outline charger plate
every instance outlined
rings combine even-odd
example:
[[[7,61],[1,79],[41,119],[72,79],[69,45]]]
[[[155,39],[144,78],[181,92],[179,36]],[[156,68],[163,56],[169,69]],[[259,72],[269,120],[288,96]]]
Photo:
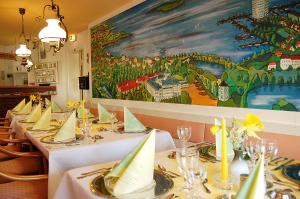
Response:
[[[35,132],[42,131],[50,131],[58,129],[60,126],[53,125],[49,125],[51,126],[47,129],[37,129],[33,130],[32,128],[34,128],[32,126],[25,128],[29,131],[33,131]]]
[[[154,170],[154,182],[155,180],[154,186],[156,187],[152,187],[155,191],[151,193],[153,194],[154,192],[154,196],[150,194],[149,190],[144,190],[144,192],[132,193],[124,195],[118,198],[127,199],[135,199],[142,198],[139,196],[143,195],[143,198],[159,198],[164,195],[170,190],[173,188],[174,184],[173,180],[166,176],[161,172],[157,170]],[[107,189],[106,189],[104,181],[104,176],[106,176],[102,174],[97,177],[91,182],[90,187],[91,191],[95,194],[106,198],[115,198],[117,197],[111,195]],[[148,196],[146,195],[149,194]]]
[[[284,167],[282,171],[284,176],[290,180],[298,184],[299,186],[300,184],[300,163],[296,164],[289,165],[285,167]]]
[[[153,130],[153,128],[147,127],[146,126],[146,130],[131,132],[125,132],[125,131],[124,127],[120,127],[122,128],[118,128],[116,132],[121,134],[126,133],[146,133],[146,134],[151,133],[149,132]]]
[[[67,144],[76,142],[84,139],[84,135],[80,134],[76,134],[76,139],[70,139],[63,141],[55,142],[54,139],[55,134],[51,134],[53,135],[49,135],[41,138],[40,141],[44,143],[51,144]]]
[[[24,119],[20,120],[17,121],[20,123],[36,123],[34,122],[28,122]]]

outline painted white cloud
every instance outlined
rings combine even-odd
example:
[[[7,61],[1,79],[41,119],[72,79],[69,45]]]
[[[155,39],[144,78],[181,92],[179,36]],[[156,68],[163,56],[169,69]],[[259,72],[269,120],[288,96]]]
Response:
[[[251,100],[251,104],[254,105],[258,105],[256,106],[263,105],[268,105],[276,103],[278,99],[282,98],[286,98],[289,96],[285,95],[259,95],[261,96],[256,96],[255,98]]]

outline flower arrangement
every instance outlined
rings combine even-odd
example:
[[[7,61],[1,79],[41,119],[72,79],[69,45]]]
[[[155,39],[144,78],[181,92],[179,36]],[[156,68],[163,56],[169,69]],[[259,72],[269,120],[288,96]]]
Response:
[[[82,106],[82,102],[84,105],[84,100],[76,102],[74,101],[68,101],[66,106],[67,106],[68,109],[72,109],[72,110],[76,109],[80,107],[81,104]]]
[[[261,130],[265,127],[264,126],[259,117],[255,115],[251,114],[247,114],[246,117],[245,121],[238,120],[234,120],[232,128],[229,131],[228,135],[232,142],[234,150],[243,150],[244,148],[244,143],[247,139],[249,137],[253,137],[259,139],[261,138],[256,134],[256,132]],[[221,126],[217,125],[213,125],[210,130],[214,134],[216,134],[221,128]]]
[[[39,95],[32,95],[34,94],[30,95],[30,97],[29,97],[32,102],[38,103],[42,101],[42,97]]]

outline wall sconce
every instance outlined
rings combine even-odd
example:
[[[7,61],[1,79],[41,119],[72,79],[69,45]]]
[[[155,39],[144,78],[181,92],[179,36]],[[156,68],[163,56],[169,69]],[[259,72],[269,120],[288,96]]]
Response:
[[[50,47],[54,47],[54,52],[58,52],[67,40],[68,36],[68,32],[66,27],[63,21],[64,17],[60,13],[60,9],[58,5],[53,3],[53,0],[51,0],[51,5],[45,5],[43,9],[43,20],[45,17],[45,9],[47,8],[54,12],[55,14],[56,15],[46,20],[47,24],[47,26],[42,29],[39,33],[39,38],[42,42],[49,43]],[[63,28],[59,25],[62,24]]]
[[[31,50],[28,49],[26,45],[26,40],[24,30],[24,21],[23,17],[25,13],[25,9],[23,8],[19,8],[19,13],[21,14],[22,18],[22,29],[19,39],[20,46],[15,52],[17,56],[22,57],[27,57],[31,55]]]

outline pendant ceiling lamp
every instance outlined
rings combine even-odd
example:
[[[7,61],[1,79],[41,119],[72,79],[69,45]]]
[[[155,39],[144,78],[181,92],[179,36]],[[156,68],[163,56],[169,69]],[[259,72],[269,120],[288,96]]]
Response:
[[[23,8],[19,8],[19,13],[21,14],[22,18],[22,31],[20,35],[19,41],[20,45],[18,49],[17,49],[15,53],[16,53],[17,56],[22,57],[27,57],[31,55],[31,50],[28,49],[26,44],[26,40],[24,30],[24,21],[23,17],[25,13],[25,9]]]
[[[47,5],[44,6],[43,11],[43,20],[45,17],[45,9],[47,8],[53,12],[54,12],[54,15],[53,15],[46,20],[47,24],[47,26],[42,29],[39,33],[39,38],[42,42],[49,43],[51,47],[55,48],[54,49],[54,52],[58,52],[67,40],[68,34],[67,28],[66,27],[63,21],[64,17],[60,13],[60,9],[58,5],[53,3],[53,0],[51,0],[51,4]]]

